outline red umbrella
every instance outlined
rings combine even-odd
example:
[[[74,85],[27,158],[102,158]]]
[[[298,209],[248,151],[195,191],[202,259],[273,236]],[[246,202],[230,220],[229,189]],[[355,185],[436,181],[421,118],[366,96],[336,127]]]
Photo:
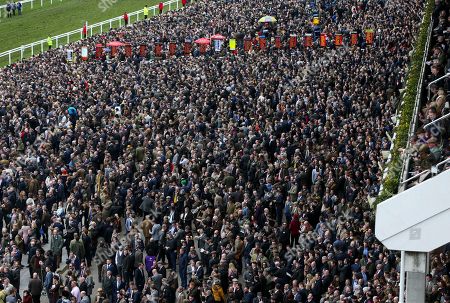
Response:
[[[108,43],[107,42],[107,46],[117,46],[115,47],[121,46],[125,46],[125,44],[121,42],[117,41],[112,41]]]
[[[225,40],[225,37],[219,34],[216,34],[210,37],[212,38],[210,39],[215,40]]]
[[[210,44],[210,39],[205,38],[201,38],[194,41],[194,42],[198,44],[201,44],[206,45]]]

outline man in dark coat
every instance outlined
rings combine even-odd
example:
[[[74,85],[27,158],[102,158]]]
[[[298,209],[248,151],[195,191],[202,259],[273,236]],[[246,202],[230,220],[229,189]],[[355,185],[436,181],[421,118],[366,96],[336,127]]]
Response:
[[[129,281],[133,279],[133,278],[134,256],[130,253],[128,249],[125,249],[124,252],[125,258],[124,256],[123,263],[123,275],[124,281],[127,285],[129,282]]]
[[[32,297],[33,303],[40,303],[40,301],[41,293],[43,289],[42,282],[38,277],[38,273],[33,273],[33,278],[29,280],[28,288],[30,292]]]
[[[136,286],[139,291],[142,292],[143,289],[145,284],[145,279],[144,264],[142,263],[140,263],[138,267],[135,271],[134,276]]]
[[[181,285],[185,290],[187,287],[187,273],[188,259],[188,255],[184,248],[180,248],[179,263],[179,273],[181,281]]]
[[[102,283],[102,287],[107,295],[110,302],[114,302],[112,301],[113,297],[113,289],[115,281],[114,276],[113,278],[112,273],[111,271],[107,271],[106,277],[103,278]]]

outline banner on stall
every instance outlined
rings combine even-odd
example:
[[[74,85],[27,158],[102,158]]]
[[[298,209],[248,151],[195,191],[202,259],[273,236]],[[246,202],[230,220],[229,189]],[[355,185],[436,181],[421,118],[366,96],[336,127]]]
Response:
[[[67,52],[67,61],[69,62],[73,62],[73,51],[72,49],[68,49]]]
[[[220,52],[221,49],[223,44],[223,40],[214,40],[214,48],[216,52]]]
[[[374,30],[372,29],[367,29],[365,33],[366,33],[366,42],[368,45],[372,45],[374,41]]]
[[[85,46],[84,45],[81,49],[81,54],[82,60],[87,60],[88,58],[88,48]]]

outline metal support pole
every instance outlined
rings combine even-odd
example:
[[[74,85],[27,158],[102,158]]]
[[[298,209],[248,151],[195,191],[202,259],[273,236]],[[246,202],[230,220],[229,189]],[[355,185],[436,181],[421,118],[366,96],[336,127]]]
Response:
[[[31,48],[31,56],[34,56],[34,43]]]
[[[401,251],[400,274],[400,283],[399,288],[400,286],[399,295],[399,303],[404,303],[404,295],[405,277],[405,251]]]
[[[58,48],[58,37],[56,37],[56,48]]]
[[[406,285],[406,303],[425,303],[425,288],[426,268],[426,264],[427,252],[417,252],[405,251],[405,259]]]
[[[43,0],[41,0],[41,8],[43,5]]]
[[[43,53],[43,42],[41,40],[41,53]]]
[[[35,1],[31,1],[31,9],[33,9],[33,2]]]
[[[21,62],[23,59],[23,46],[21,46],[21,51],[20,49],[21,57]]]
[[[121,24],[121,19],[119,19],[119,27],[123,26]]]
[[[11,63],[11,53],[10,51],[8,55],[9,57],[9,66]]]
[[[112,27],[112,21],[110,19],[110,30]]]
[[[100,27],[100,33],[103,33],[103,25],[101,22]]]

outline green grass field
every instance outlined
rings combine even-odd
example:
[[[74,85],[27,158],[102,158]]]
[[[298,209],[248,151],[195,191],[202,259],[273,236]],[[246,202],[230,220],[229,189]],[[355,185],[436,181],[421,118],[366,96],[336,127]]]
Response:
[[[11,18],[2,17],[0,20],[0,53],[26,44],[45,39],[50,35],[53,36],[74,30],[81,29],[85,21],[92,24],[122,15],[126,11],[130,13],[142,9],[146,4],[150,7],[158,3],[160,0],[68,0],[54,0],[52,5],[49,0],[43,0],[44,4],[41,8],[39,0],[34,3],[34,7],[31,11],[30,3],[24,4],[23,14],[20,16],[15,16]],[[4,66],[9,63],[7,58],[0,58],[0,65]],[[69,38],[70,42],[80,39],[80,33]],[[13,61],[20,59],[20,52],[12,56]],[[41,51],[41,46],[37,46],[33,49],[35,54]],[[31,51],[28,51],[23,53],[25,58],[31,56]],[[130,17],[130,22],[136,22],[136,17]],[[107,31],[109,26],[103,28],[103,31]],[[59,42],[67,44],[67,40]],[[113,24],[114,28],[119,24]],[[93,33],[99,33],[99,29]],[[104,10],[105,5],[109,8]],[[150,10],[150,17],[152,14],[152,10]],[[144,17],[141,14],[140,19]],[[55,47],[55,40],[53,44]]]

